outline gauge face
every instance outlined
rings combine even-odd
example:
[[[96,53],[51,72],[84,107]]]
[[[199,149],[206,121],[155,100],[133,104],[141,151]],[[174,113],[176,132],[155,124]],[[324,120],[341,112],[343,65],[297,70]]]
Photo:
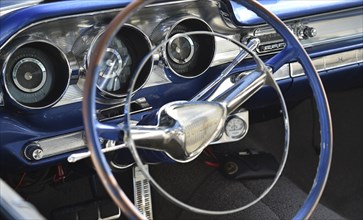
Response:
[[[125,25],[121,29],[115,36],[105,50],[105,54],[101,63],[98,67],[98,76],[96,80],[98,92],[99,95],[104,98],[102,101],[109,103],[120,98],[124,98],[130,85],[131,79],[137,69],[139,64],[150,51],[152,47],[147,35],[146,35],[140,30],[133,26]],[[93,40],[89,49],[87,49],[87,53],[81,52],[78,59],[84,59],[86,70],[89,65],[90,59],[93,55],[99,52],[94,49],[104,32],[100,29],[96,29],[97,33],[90,34]],[[134,92],[141,88],[145,84],[153,66],[152,58],[150,58],[139,72],[134,85]],[[78,51],[82,51],[82,46],[79,46]]]
[[[225,126],[225,131],[227,135],[228,136],[236,139],[240,138],[245,134],[246,130],[246,123],[240,118],[236,116],[233,116],[227,120]]]
[[[46,69],[44,65],[37,59],[29,57],[20,60],[16,63],[13,69],[12,73],[12,77],[14,82],[18,89],[19,89],[24,92],[28,93],[35,92],[39,91],[44,85],[46,81],[47,75]]]
[[[188,34],[188,32],[202,31],[211,32],[212,30],[207,23],[197,18],[189,17],[180,18],[179,16],[161,25],[161,27],[167,26],[171,24],[169,31],[165,32],[163,36],[170,41],[163,47],[163,56],[165,63],[165,67],[170,70],[179,77],[188,78],[192,78],[197,77],[204,73],[210,66],[213,60],[215,52],[215,38],[206,34]],[[155,40],[159,42],[159,39]]]
[[[188,36],[180,36],[182,37],[178,37],[171,41],[168,45],[167,51],[170,58],[176,63],[180,64],[184,64],[190,61],[192,58],[194,54],[194,44],[192,39]]]
[[[99,70],[99,75],[97,81],[97,87],[106,95],[117,97],[121,97],[124,93],[127,88],[127,84],[131,73],[132,60],[128,49],[125,45],[121,39],[116,36],[107,49],[101,66]]]

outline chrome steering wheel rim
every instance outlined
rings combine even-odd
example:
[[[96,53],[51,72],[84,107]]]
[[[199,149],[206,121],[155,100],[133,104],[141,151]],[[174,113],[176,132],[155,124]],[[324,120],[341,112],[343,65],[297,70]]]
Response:
[[[321,128],[321,153],[317,173],[312,187],[309,194],[302,207],[294,217],[296,219],[301,219],[308,218],[318,203],[326,183],[330,167],[332,152],[332,127],[329,108],[325,92],[319,77],[308,55],[299,42],[281,20],[274,15],[257,2],[252,0],[237,1],[250,10],[254,11],[258,15],[275,28],[278,33],[284,38],[287,45],[283,55],[279,54],[269,61],[276,70],[295,56],[302,65],[308,78],[313,91],[313,94],[317,104]],[[119,187],[113,175],[101,150],[98,140],[94,136],[99,133],[94,123],[95,116],[94,99],[96,88],[94,84],[93,76],[97,71],[104,54],[103,48],[132,14],[135,10],[139,9],[153,1],[136,0],[131,3],[115,17],[109,26],[97,47],[98,51],[103,51],[91,58],[91,64],[86,78],[84,102],[83,103],[85,129],[92,160],[99,176],[110,195],[127,216],[134,218],[144,219],[145,217],[137,210]],[[127,108],[125,108],[125,113],[129,113]],[[126,140],[131,140],[127,136]]]

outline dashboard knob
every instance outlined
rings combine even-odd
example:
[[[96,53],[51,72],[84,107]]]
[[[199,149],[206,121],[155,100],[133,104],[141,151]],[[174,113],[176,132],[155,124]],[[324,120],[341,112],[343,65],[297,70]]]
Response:
[[[32,143],[28,145],[27,145],[24,151],[24,154],[26,158],[32,161],[37,161],[43,158],[43,150],[39,144],[37,143]]]
[[[306,26],[303,31],[304,37],[306,39],[313,37],[315,37],[317,34],[317,30],[315,28]]]

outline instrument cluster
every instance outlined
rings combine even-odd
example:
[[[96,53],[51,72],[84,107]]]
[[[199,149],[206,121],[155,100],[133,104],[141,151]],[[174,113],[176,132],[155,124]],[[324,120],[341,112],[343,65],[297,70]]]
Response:
[[[14,36],[1,49],[1,60],[5,103],[24,110],[44,109],[80,101],[82,97],[82,91],[91,55],[101,52],[94,50],[108,23],[115,15],[116,9],[107,12],[93,13],[48,20],[39,22],[31,27],[25,29]],[[120,103],[125,96],[130,82],[130,78],[142,60],[155,46],[177,34],[193,31],[214,31],[208,23],[197,14],[181,13],[183,14],[170,16],[166,14],[159,19],[145,24],[138,24],[138,15],[130,20],[116,35],[106,50],[103,62],[99,70],[97,82],[98,94],[98,101],[103,104],[111,104]],[[157,85],[171,82],[173,77],[186,80],[201,76],[212,65],[216,49],[216,42],[214,36],[200,35],[183,35],[172,40],[153,55],[143,68],[136,82],[135,92],[147,84]],[[154,78],[158,78],[157,83],[152,82]]]

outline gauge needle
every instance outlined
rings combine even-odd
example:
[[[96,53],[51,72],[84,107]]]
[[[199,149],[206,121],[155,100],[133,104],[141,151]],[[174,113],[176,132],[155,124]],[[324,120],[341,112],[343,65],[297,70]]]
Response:
[[[113,85],[112,84],[113,82],[109,80],[112,75],[113,70],[116,62],[114,61],[112,62],[111,62],[107,65],[108,67],[106,70],[106,72],[100,74],[101,78],[102,76],[101,82],[99,86],[102,88],[112,89]],[[108,84],[111,82],[111,85]]]
[[[119,90],[121,86],[120,85],[120,81],[118,76],[117,75],[114,79],[113,86],[113,91],[115,91]]]

